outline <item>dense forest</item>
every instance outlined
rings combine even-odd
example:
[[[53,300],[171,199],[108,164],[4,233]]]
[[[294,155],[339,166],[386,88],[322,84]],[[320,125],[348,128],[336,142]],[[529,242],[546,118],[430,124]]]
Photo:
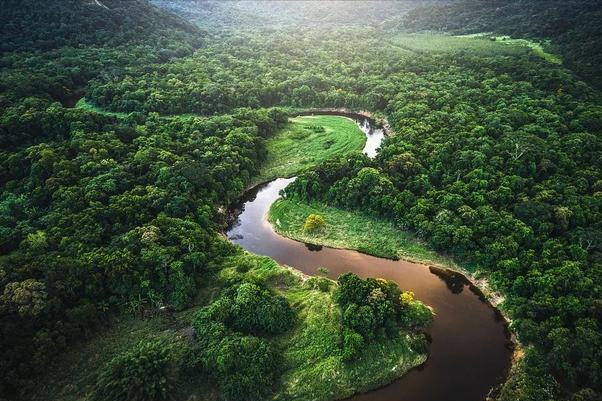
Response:
[[[342,2],[314,7],[311,2],[277,2],[273,10],[262,2],[236,2],[80,0],[2,0],[0,6],[0,399],[23,399],[55,359],[74,344],[83,343],[109,328],[118,315],[140,315],[163,308],[182,312],[197,307],[188,319],[196,334],[196,343],[180,349],[159,339],[143,341],[112,359],[95,382],[91,400],[168,399],[177,370],[182,378],[202,374],[223,399],[259,399],[277,393],[283,353],[279,341],[300,321],[294,305],[276,287],[244,274],[257,267],[221,235],[227,223],[226,210],[259,175],[267,157],[266,140],[284,127],[292,110],[321,107],[367,110],[387,119],[393,131],[374,160],[364,156],[334,158],[305,173],[285,190],[285,196],[302,201],[318,201],[345,210],[358,210],[390,221],[400,230],[409,231],[471,271],[483,272],[505,297],[502,307],[526,352],[497,396],[498,400],[598,400],[602,391],[602,102],[600,91],[601,37],[600,2],[436,2],[370,3],[352,9]],[[398,332],[429,324],[423,304],[400,301],[403,291],[390,283],[344,274],[337,283],[319,282],[342,316],[337,354],[343,360],[356,360],[365,343],[383,341]],[[495,39],[493,33],[543,42],[545,51],[560,55],[563,64],[551,63],[527,46]],[[228,258],[237,258],[234,278],[215,283]],[[373,291],[384,294],[379,304],[362,304]],[[122,386],[127,378],[141,384],[134,390]],[[211,287],[216,291],[209,303],[202,295]],[[425,350],[424,340],[418,337],[416,349]]]
[[[418,9],[411,10],[401,23],[402,28],[418,31],[423,30],[439,31],[457,34],[497,33],[522,38],[532,38],[544,42],[561,54],[566,66],[572,69],[581,77],[599,89],[602,88],[600,77],[602,73],[602,55],[599,38],[602,34],[602,26],[599,22],[602,17],[602,3],[595,0],[546,1],[545,6],[536,1],[491,1],[480,0],[457,2],[446,6],[428,9],[426,13]]]

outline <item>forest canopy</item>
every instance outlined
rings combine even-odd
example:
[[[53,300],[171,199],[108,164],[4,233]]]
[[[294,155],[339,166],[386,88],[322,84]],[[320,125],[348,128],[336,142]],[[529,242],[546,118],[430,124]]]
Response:
[[[228,223],[225,211],[258,176],[267,158],[266,140],[286,124],[293,110],[326,107],[367,110],[386,118],[394,134],[385,139],[375,160],[362,155],[334,158],[305,173],[285,190],[288,197],[301,201],[317,201],[344,210],[360,210],[410,232],[470,270],[483,272],[506,299],[502,306],[527,353],[497,397],[501,400],[595,400],[602,391],[602,128],[600,2],[538,2],[534,1],[425,3],[383,2],[324,14],[327,4],[310,10],[306,2],[280,2],[270,12],[262,2],[235,2],[79,0],[60,1],[4,0],[0,10],[0,397],[23,398],[26,390],[64,350],[103,331],[120,314],[136,315],[163,307],[182,311],[194,306],[223,259],[242,252],[220,235]],[[220,331],[206,336],[202,345],[225,355],[220,366],[213,353],[201,350],[191,366],[224,373],[211,379],[230,399],[240,399],[233,368],[237,363],[265,386],[275,383],[281,360],[268,336],[287,332],[296,319],[281,296],[255,283],[228,283],[227,289],[191,319],[198,333],[209,327]],[[398,290],[385,283],[342,276],[336,298],[343,315],[345,357],[350,360],[375,331],[389,335],[404,326]],[[96,392],[99,400],[123,393],[121,388],[102,384],[120,380],[121,365],[140,362],[147,354],[158,360],[156,377],[171,376],[172,361],[157,341],[140,342],[115,357],[98,380],[109,393]],[[345,294],[349,282],[364,292],[380,291],[387,302],[384,312]],[[496,39],[497,34],[530,39],[562,59],[561,65],[542,58],[528,46]],[[248,393],[264,397],[266,393],[248,381]],[[244,306],[237,304],[237,295],[255,300]],[[244,352],[254,353],[256,359],[236,360]],[[257,320],[253,308],[270,311]],[[256,13],[266,13],[267,23],[257,22]],[[427,321],[422,309],[415,311],[419,322]]]

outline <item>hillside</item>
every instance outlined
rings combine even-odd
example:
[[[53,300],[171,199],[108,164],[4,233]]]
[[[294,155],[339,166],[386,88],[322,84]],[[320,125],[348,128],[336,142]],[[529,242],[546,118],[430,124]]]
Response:
[[[450,388],[449,401],[597,401],[602,393],[602,189],[601,4],[595,1],[361,2],[142,0],[6,0],[0,2],[0,398],[9,400],[176,401],[199,399],[235,401],[286,399],[330,401],[386,385],[430,358],[434,361],[404,377],[426,377],[441,357],[469,380],[452,384],[448,379],[412,386],[415,395],[430,387]],[[497,338],[491,357],[477,354],[477,365],[443,341],[428,343],[428,332],[440,322],[459,320],[431,308],[400,279],[369,278],[373,260],[349,251],[349,263],[331,270],[321,257],[321,245],[363,250],[376,255],[449,265],[485,284],[499,311],[464,277],[451,284],[422,265],[412,266],[435,281],[430,289],[465,302],[456,309],[470,314],[469,332],[487,318]],[[286,200],[275,204],[272,221],[285,235],[314,244],[308,246],[276,236],[261,210],[247,208],[251,224],[281,239],[246,232],[227,239],[230,227],[245,207],[271,189],[274,202],[282,188]],[[320,109],[351,111],[372,117],[370,129],[386,123],[390,130],[373,159],[360,152],[366,134],[352,118],[305,115]],[[275,263],[286,249],[308,252],[284,266]],[[286,176],[280,188],[254,184]],[[383,398],[395,392],[386,388],[370,396]],[[244,249],[243,239],[265,247]],[[382,260],[385,275],[395,267]]]
[[[500,35],[509,35],[516,38],[530,38],[548,43],[550,47],[560,53],[566,66],[574,71],[582,78],[602,90],[602,23],[602,3],[595,0],[577,0],[559,1],[553,0],[544,2],[529,0],[491,1],[480,0],[476,1],[461,1],[453,4],[415,9],[402,19],[401,28],[416,31],[426,30],[460,34],[494,33]]]

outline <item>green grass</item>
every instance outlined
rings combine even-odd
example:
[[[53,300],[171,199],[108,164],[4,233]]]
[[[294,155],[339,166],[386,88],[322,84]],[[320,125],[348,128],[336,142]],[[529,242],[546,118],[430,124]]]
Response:
[[[184,347],[187,340],[185,333],[190,326],[193,315],[200,306],[211,302],[224,284],[229,281],[242,279],[263,283],[287,298],[297,315],[297,321],[291,331],[271,339],[284,355],[284,366],[281,380],[270,399],[281,401],[296,400],[328,401],[342,398],[387,384],[425,361],[428,356],[411,348],[423,335],[403,332],[397,338],[370,343],[359,359],[345,363],[340,356],[342,332],[341,311],[332,299],[335,283],[324,278],[310,278],[293,269],[280,266],[270,258],[252,255],[241,251],[237,255],[227,258],[217,266],[217,276],[211,276],[198,298],[199,306],[177,313],[174,320],[164,317],[147,319],[126,315],[116,318],[110,327],[98,331],[92,338],[74,345],[60,355],[46,369],[48,373],[29,387],[24,399],[39,401],[45,400],[74,401],[87,399],[101,370],[111,358],[143,339],[161,337],[172,343],[181,343],[180,350]],[[180,377],[171,396],[174,401],[182,401],[194,399],[211,401],[221,399],[214,387],[200,377],[194,379]],[[245,258],[253,267],[246,273],[237,272],[236,267]],[[327,280],[329,287],[325,292],[317,289],[316,280]]]
[[[506,36],[496,36],[491,33],[482,33],[453,36],[437,34],[424,33],[426,34],[403,34],[395,36],[389,43],[394,46],[405,50],[420,53],[456,53],[461,51],[478,54],[482,56],[506,56],[524,53],[530,51],[548,62],[560,65],[562,61],[557,55],[550,53],[545,50],[547,44],[524,39],[517,39]]]
[[[291,118],[286,126],[266,141],[268,158],[255,182],[261,182],[280,177],[290,177],[312,168],[324,160],[336,156],[342,156],[361,151],[366,141],[365,135],[352,119],[339,116],[304,116]],[[315,132],[311,127],[323,127],[323,132]]]
[[[300,321],[292,334],[281,340],[281,345],[285,350],[285,359],[288,366],[283,374],[280,390],[276,396],[275,400],[328,400],[346,398],[356,393],[371,390],[394,380],[410,369],[423,363],[426,359],[426,355],[415,352],[411,348],[413,340],[412,336],[401,333],[397,338],[368,344],[359,359],[351,362],[344,362],[340,356],[341,330],[341,314],[339,308],[332,301],[331,294],[301,287],[289,290],[286,295],[297,311]]]
[[[453,266],[453,262],[447,258],[431,250],[410,233],[399,230],[391,222],[355,212],[346,211],[319,203],[308,204],[297,200],[285,199],[280,199],[273,204],[269,212],[268,219],[279,234],[303,242],[338,248],[352,249],[376,256],[392,259],[404,259],[418,262],[449,266]],[[326,225],[321,229],[311,233],[303,230],[305,219],[311,214],[319,214],[325,219]]]
[[[120,112],[116,112],[108,111],[92,104],[83,98],[76,103],[75,108],[94,112],[96,113],[119,118],[124,118],[128,117],[132,113]],[[170,120],[179,119],[202,118],[207,118],[207,116],[203,116],[198,114],[187,113],[189,114],[165,115],[160,116],[161,119]]]
[[[86,101],[86,99],[82,98],[76,103],[75,108],[91,111],[101,114],[112,116],[120,118],[124,118],[128,116],[128,113],[120,112],[112,112],[104,110]]]
[[[554,54],[546,52],[542,43],[529,40],[525,39],[516,39],[509,36],[496,36],[495,38],[497,42],[508,44],[515,44],[527,47],[531,49],[536,55],[551,63],[556,64],[562,64],[562,59],[558,56]]]
[[[425,362],[427,355],[412,350],[413,342],[422,336],[403,332],[396,338],[368,344],[359,359],[345,363],[340,356],[342,335],[341,309],[333,302],[332,295],[336,284],[330,281],[329,291],[321,291],[315,288],[315,278],[309,278],[294,270],[281,267],[270,258],[247,255],[256,261],[254,268],[246,273],[239,273],[233,268],[225,268],[222,272],[224,279],[231,279],[243,276],[248,280],[259,280],[265,282],[285,296],[296,312],[298,319],[292,331],[275,339],[277,345],[284,352],[285,366],[279,387],[274,397],[277,401],[300,400],[331,400],[345,398],[359,392],[363,392],[379,387],[396,379],[412,368]]]
[[[550,44],[547,42],[538,42],[526,39],[513,38],[509,36],[497,36],[491,33],[478,33],[472,34],[455,36],[456,38],[465,39],[471,39],[484,40],[492,43],[504,45],[517,46],[531,49],[532,52],[538,56],[547,61],[554,64],[561,64],[562,60],[558,55],[547,52],[544,47],[546,47]]]
[[[465,52],[477,54],[481,56],[506,56],[524,53],[530,50],[517,44],[510,45],[491,40],[487,37],[479,36],[453,36],[438,34],[426,34],[403,34],[395,36],[389,43],[394,46],[403,49],[418,53],[450,53]]]

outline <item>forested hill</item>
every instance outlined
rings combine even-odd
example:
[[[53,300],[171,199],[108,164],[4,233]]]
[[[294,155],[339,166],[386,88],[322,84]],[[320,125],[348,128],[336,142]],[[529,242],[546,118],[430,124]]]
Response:
[[[0,52],[17,51],[48,50],[63,47],[83,47],[90,46],[111,47],[139,45],[146,45],[163,49],[166,57],[175,54],[182,54],[199,45],[199,36],[196,28],[174,15],[157,9],[144,0],[46,0],[42,2],[29,0],[3,0],[0,4]]]
[[[501,1],[473,0],[425,8],[419,8],[412,11],[403,19],[402,27],[416,31],[430,30],[459,34],[494,33],[513,36],[519,38],[532,38],[542,40],[551,40],[551,46],[561,54],[565,65],[574,71],[582,78],[602,90],[602,6],[602,2],[597,0],[551,0],[547,1],[531,0],[517,0]]]
[[[0,125],[0,146],[24,145],[33,139],[38,141],[57,135],[59,130],[44,129],[46,119],[39,113],[53,102],[59,102],[66,106],[73,106],[82,96],[90,79],[102,77],[109,80],[121,80],[132,66],[151,65],[166,62],[174,58],[191,55],[195,49],[201,46],[206,35],[197,28],[179,17],[151,6],[147,1],[132,0],[128,1],[105,0],[97,3],[92,0],[51,0],[42,2],[33,0],[6,0],[0,2],[0,108],[4,110],[3,121],[13,123]]]
[[[205,265],[207,258],[224,248],[211,230],[198,224],[210,217],[217,202],[225,202],[243,189],[245,177],[256,171],[257,159],[262,157],[255,119],[276,124],[261,111],[194,124],[184,121],[175,122],[140,116],[124,120],[84,110],[61,107],[82,96],[88,81],[100,75],[120,80],[132,66],[149,66],[191,53],[204,38],[197,28],[142,1],[102,1],[101,6],[92,1],[5,1],[0,1],[0,213],[0,399],[14,399],[38,373],[45,370],[55,355],[107,322],[107,310],[123,308],[123,300],[137,292],[143,282],[179,288],[182,295],[195,287],[190,275]],[[147,268],[141,259],[138,234],[148,225],[164,234],[152,248],[167,262],[176,260],[182,265],[170,274]],[[231,164],[203,163],[198,153],[211,147],[213,158],[219,158],[225,145]],[[175,167],[197,184],[179,186],[169,176],[179,175]],[[123,256],[131,267],[116,274],[113,268]],[[128,251],[119,243],[129,237],[139,244]],[[198,216],[188,221],[181,218],[189,212]],[[153,284],[146,291],[165,293]],[[166,181],[156,182],[159,169]]]
[[[311,1],[306,0],[236,1],[204,0],[151,0],[152,4],[173,12],[204,27],[209,27],[217,31],[234,31],[249,28],[263,28],[271,30],[289,30],[293,28],[327,28],[347,26],[362,27],[369,25],[386,25],[388,21],[394,20],[419,6],[446,4],[454,0],[419,0],[387,1],[371,0],[350,2],[346,0]]]

